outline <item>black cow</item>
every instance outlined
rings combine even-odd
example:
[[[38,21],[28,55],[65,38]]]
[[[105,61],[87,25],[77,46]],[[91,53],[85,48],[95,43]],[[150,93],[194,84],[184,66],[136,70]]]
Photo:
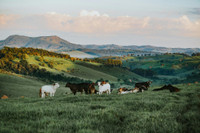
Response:
[[[170,84],[166,85],[163,86],[163,87],[156,89],[152,90],[154,91],[167,90],[169,90],[171,92],[179,92],[181,90],[179,88],[175,87]]]
[[[138,88],[140,93],[141,92],[144,90],[148,90],[148,87],[149,89],[151,82],[152,84],[152,81],[149,81],[145,82],[135,83],[135,88]]]

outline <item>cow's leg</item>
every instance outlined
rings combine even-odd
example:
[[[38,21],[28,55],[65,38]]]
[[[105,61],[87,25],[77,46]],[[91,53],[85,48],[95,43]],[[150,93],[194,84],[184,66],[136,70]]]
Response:
[[[44,98],[45,97],[45,93],[43,91],[41,97]]]
[[[111,94],[111,92],[109,88],[108,90],[108,94]]]

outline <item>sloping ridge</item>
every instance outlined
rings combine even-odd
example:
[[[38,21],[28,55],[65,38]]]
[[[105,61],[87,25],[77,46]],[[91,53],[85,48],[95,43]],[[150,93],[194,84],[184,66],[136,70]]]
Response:
[[[1,42],[0,40],[0,47],[8,46],[9,47],[25,47],[40,48],[50,50],[74,50],[83,47],[80,45],[71,43],[57,36],[48,36],[34,37],[30,37],[18,35],[14,35],[10,36]]]
[[[148,45],[139,46],[135,45],[123,46],[113,44],[99,45],[93,45],[95,44],[89,45],[81,45],[72,43],[65,40],[57,36],[46,36],[34,37],[30,37],[18,35],[14,35],[10,36],[4,40],[0,41],[0,48],[5,47],[3,46],[14,47],[25,47],[40,48],[48,50],[60,52],[72,50],[85,49],[89,49],[94,50],[92,49],[99,50],[121,50],[121,49],[125,50],[129,49],[130,50],[136,50],[140,51],[147,52],[170,53],[183,53],[190,54],[200,52],[200,48],[175,48],[159,47]]]

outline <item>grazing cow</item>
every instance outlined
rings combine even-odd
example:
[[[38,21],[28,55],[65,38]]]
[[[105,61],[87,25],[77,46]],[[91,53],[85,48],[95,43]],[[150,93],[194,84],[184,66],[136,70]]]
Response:
[[[138,88],[140,92],[143,92],[144,90],[148,90],[149,87],[152,82],[153,81],[146,81],[148,82],[143,82],[137,83],[135,84],[135,88]]]
[[[106,91],[108,95],[109,94],[111,93],[110,87],[110,84],[108,83],[101,85],[101,82],[98,82],[99,91],[99,95],[100,95],[104,92]]]
[[[73,83],[75,84],[69,83],[67,83],[65,87],[69,87],[70,89],[75,96],[76,92],[81,92],[81,94],[82,94],[84,90],[86,94],[93,94],[97,92],[95,89],[95,86],[94,85],[96,84],[92,83],[93,84],[89,83],[83,83],[77,84]]]
[[[52,85],[45,85],[40,88],[39,96],[43,98],[46,96],[48,96],[49,93],[50,96],[54,96],[56,91],[56,89],[60,87],[58,83],[56,83]]]
[[[164,85],[163,87],[156,89],[152,90],[154,91],[167,90],[169,90],[171,92],[179,92],[181,90],[179,89],[178,88],[173,86],[170,84],[168,85]]]

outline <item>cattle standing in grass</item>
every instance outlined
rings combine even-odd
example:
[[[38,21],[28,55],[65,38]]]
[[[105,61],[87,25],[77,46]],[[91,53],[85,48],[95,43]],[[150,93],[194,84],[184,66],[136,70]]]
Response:
[[[144,90],[148,90],[149,87],[152,82],[150,81],[146,82],[137,83],[135,84],[135,88],[138,88],[139,90],[139,92],[143,92]]]
[[[42,86],[39,93],[40,97],[45,98],[43,97],[47,96],[48,92],[50,96],[54,96],[57,88],[59,88],[59,84],[57,83],[56,83],[52,85],[48,85]]]
[[[69,87],[73,94],[74,94],[75,96],[76,92],[81,92],[81,95],[84,91],[86,94],[92,94],[96,93],[95,86],[94,88],[94,83],[90,84],[92,83],[82,83],[78,84],[72,83],[67,83],[65,87]]]
[[[152,90],[154,91],[167,90],[169,90],[171,92],[179,92],[181,90],[175,87],[170,84],[168,85],[164,85],[163,87],[156,89]]]
[[[98,81],[99,93],[100,96],[103,92],[107,92],[105,93],[110,94],[111,92],[110,88],[110,84],[108,83],[104,83],[106,84],[100,85],[103,83],[99,82]]]

